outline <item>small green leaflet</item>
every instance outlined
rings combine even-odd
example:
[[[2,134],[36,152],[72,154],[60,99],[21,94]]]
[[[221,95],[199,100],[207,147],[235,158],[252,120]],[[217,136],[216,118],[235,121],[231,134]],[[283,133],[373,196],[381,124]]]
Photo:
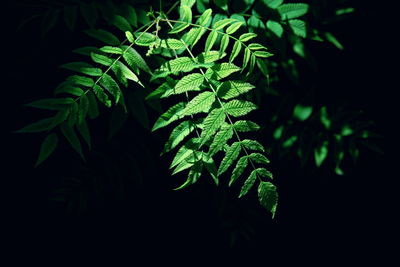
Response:
[[[229,19],[223,19],[218,21],[213,25],[213,29],[215,30],[219,30],[224,28],[226,26],[230,24],[235,21],[236,21],[236,20],[228,18]]]
[[[99,111],[97,102],[94,94],[90,91],[88,91],[86,95],[88,97],[89,105],[88,114],[89,118],[93,119],[98,117],[99,115]]]
[[[215,101],[215,95],[213,92],[207,91],[198,95],[192,99],[181,113],[181,116],[186,116],[196,114],[202,112],[208,112]]]
[[[324,141],[318,148],[315,148],[314,153],[314,157],[316,166],[319,167],[320,167],[326,158],[328,154],[328,147],[329,143],[328,141]]]
[[[212,79],[219,80],[227,77],[233,73],[238,71],[241,69],[235,65],[231,63],[220,63],[222,64],[217,64],[212,67],[206,71],[206,76]]]
[[[164,147],[163,153],[169,152],[169,151],[173,149],[183,141],[185,137],[189,135],[195,128],[195,124],[191,121],[184,121],[179,124],[179,125],[175,127],[173,131],[172,131],[168,141],[167,142]]]
[[[224,157],[218,170],[218,176],[225,172],[228,168],[232,165],[239,155],[241,150],[241,146],[240,142],[234,142],[228,149],[226,152],[225,157]]]
[[[200,17],[197,22],[197,24],[204,26],[209,25],[207,24],[211,21],[212,15],[212,9],[207,9]]]
[[[217,94],[220,98],[225,99],[229,99],[234,98],[249,91],[254,88],[256,87],[252,85],[252,84],[240,81],[228,81],[221,83],[221,84],[217,89]]]
[[[270,162],[263,154],[259,153],[252,153],[247,157],[250,159],[254,161],[255,163],[266,164],[270,163]],[[270,177],[271,179],[273,178],[271,177]]]
[[[224,110],[222,108],[218,108],[211,111],[205,119],[203,125],[204,123],[204,128],[201,134],[201,143],[203,144],[218,130],[225,120],[226,115],[225,114]]]
[[[217,39],[218,35],[217,31],[213,30],[209,33],[209,34],[206,40],[205,47],[205,51],[207,52],[211,50]]]
[[[181,49],[185,49],[186,46],[185,46],[183,42],[177,39],[175,39],[169,38],[171,39],[166,39],[161,41],[160,43],[160,47],[170,49],[177,50]]]
[[[204,52],[199,54],[196,58],[199,63],[204,64],[212,63],[226,56],[226,53],[222,53],[222,54],[218,51],[207,51],[209,52]]]
[[[195,183],[200,178],[202,171],[203,167],[203,163],[201,161],[197,161],[191,168],[187,179],[182,185],[177,188],[173,189],[175,190],[179,190],[185,188],[190,185]]]
[[[72,31],[73,31],[76,23],[77,15],[77,6],[64,6],[63,10],[64,16],[64,20],[68,28]]]
[[[191,138],[177,151],[176,155],[173,160],[170,166],[170,170],[186,159],[191,155],[193,155],[194,151],[197,150],[199,140],[196,138]]]
[[[284,4],[278,7],[278,11],[281,16],[282,20],[298,18],[298,17],[302,16],[308,12],[309,6],[308,4],[302,3],[290,3],[288,4]]]
[[[164,113],[163,113],[155,123],[152,129],[152,131],[154,131],[160,128],[164,127],[177,120],[180,119],[180,116],[178,116],[179,112],[185,108],[185,103],[183,102],[181,102],[171,107]]]
[[[218,151],[222,150],[224,146],[231,137],[232,139],[233,133],[232,125],[226,124],[222,126],[215,136],[212,143],[211,144],[209,150],[209,155],[212,156],[218,152]]]
[[[233,171],[229,182],[229,186],[231,186],[242,174],[248,165],[248,158],[246,155],[238,160],[236,165]]]
[[[59,66],[62,68],[63,68],[74,71],[91,76],[101,76],[102,74],[102,73],[101,69],[97,68],[95,68],[89,64],[85,62],[72,62]]]
[[[160,77],[165,77],[172,73],[185,72],[189,72],[193,70],[193,69],[197,67],[197,65],[191,58],[187,57],[180,57],[175,59],[165,62],[159,69],[155,71],[155,75],[157,78]]]
[[[94,53],[98,53],[100,52],[99,48],[95,47],[88,46],[84,47],[78,48],[72,51],[72,52],[83,55],[88,56],[93,52]]]
[[[103,75],[99,82],[100,84],[101,85],[113,95],[115,99],[115,102],[118,103],[121,96],[121,91],[118,85],[115,81],[111,76],[107,74],[103,74]]]
[[[80,6],[80,11],[82,15],[82,16],[90,28],[92,28],[94,27],[96,23],[98,18],[98,14],[97,9],[94,2],[93,2],[90,4],[84,3],[86,2],[81,2],[79,6]]]
[[[238,131],[241,132],[245,132],[256,131],[260,129],[260,126],[257,124],[251,121],[241,120],[235,122],[233,127]]]
[[[200,90],[200,86],[204,81],[204,77],[202,74],[198,73],[194,73],[188,75],[184,77],[176,84],[175,89],[175,94],[178,94],[183,93],[189,91],[198,91]]]
[[[127,39],[130,43],[134,43],[134,38],[133,34],[129,31],[127,31],[126,30],[125,35]]]
[[[297,104],[294,109],[293,113],[293,117],[298,120],[300,121],[304,121],[308,119],[311,115],[313,110],[313,107],[311,106],[307,106],[299,104]]]
[[[236,32],[244,23],[242,22],[235,22],[226,29],[226,33],[231,35],[232,34]]]
[[[261,181],[258,187],[258,195],[259,201],[261,205],[272,213],[272,218],[274,218],[276,212],[278,201],[278,194],[276,190],[276,186],[269,182],[267,182]]]
[[[106,66],[111,66],[113,63],[113,59],[110,58],[106,56],[95,53],[91,53],[91,57],[93,61],[99,64]]]
[[[123,17],[119,15],[114,15],[111,20],[111,23],[119,29],[124,32],[127,31],[132,31],[132,28],[129,22]]]
[[[157,36],[151,33],[145,32],[138,32],[134,34],[136,38],[135,40],[135,44],[141,46],[149,46],[156,42],[157,38]]]
[[[103,88],[96,84],[93,88],[93,91],[99,101],[105,105],[107,107],[111,107],[112,103],[107,94],[105,93]]]
[[[305,38],[307,34],[306,23],[302,20],[297,19],[293,19],[288,21],[289,23],[290,28],[292,29],[295,35]]]
[[[240,198],[248,193],[253,186],[257,178],[258,169],[256,169],[252,171],[250,175],[246,180],[243,185],[239,194],[239,198]]]
[[[105,43],[108,45],[114,46],[118,46],[120,43],[120,42],[116,36],[109,32],[104,30],[98,29],[90,29],[85,31],[88,35]]]
[[[258,35],[254,33],[244,33],[246,34],[242,34],[239,38],[240,41],[242,42],[246,42],[256,37]]]
[[[122,46],[122,48],[125,52],[123,53],[123,57],[124,59],[128,64],[130,66],[133,68],[137,67],[145,71],[150,74],[152,74],[152,72],[150,68],[147,64],[143,57],[137,52],[134,48],[126,46]]]
[[[221,40],[220,47],[220,54],[223,54],[227,48],[229,44],[229,35],[224,35]]]
[[[257,107],[256,105],[251,102],[242,100],[237,100],[235,99],[225,104],[224,107],[225,111],[230,115],[236,117],[243,116],[256,109]]]
[[[58,138],[57,134],[53,133],[48,135],[47,135],[43,142],[42,142],[39,154],[39,156],[35,165],[35,167],[36,167],[42,163],[44,161],[53,153],[57,146],[58,142]]]
[[[263,146],[257,141],[253,140],[245,139],[241,141],[241,143],[246,149],[258,151],[265,152],[265,150]]]
[[[243,44],[239,41],[236,41],[233,47],[231,55],[229,61],[230,63],[233,62],[234,59],[239,55],[242,45]]]
[[[105,46],[99,49],[101,50],[101,51],[105,53],[116,54],[121,54],[123,53],[122,49],[118,47],[109,46]]]

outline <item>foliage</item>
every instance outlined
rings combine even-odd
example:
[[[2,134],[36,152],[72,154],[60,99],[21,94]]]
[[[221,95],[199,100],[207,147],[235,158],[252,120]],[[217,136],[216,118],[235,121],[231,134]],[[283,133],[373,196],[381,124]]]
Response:
[[[253,131],[270,137],[269,152],[283,156],[296,154],[304,165],[312,158],[316,167],[321,167],[331,153],[335,161],[334,171],[342,175],[341,163],[347,154],[356,159],[359,153],[356,144],[376,135],[365,128],[369,125],[353,117],[347,121],[342,119],[347,113],[341,113],[326,105],[303,104],[307,92],[302,92],[298,98],[293,91],[279,90],[283,81],[289,81],[295,86],[300,83],[302,73],[298,66],[303,59],[312,69],[317,62],[307,47],[308,42],[329,42],[339,49],[344,47],[333,34],[313,27],[310,10],[318,9],[318,5],[271,0],[230,1],[182,0],[176,3],[162,3],[170,9],[164,12],[125,3],[118,5],[108,2],[76,2],[53,5],[47,2],[44,14],[34,14],[31,18],[42,17],[42,34],[50,31],[62,14],[66,27],[73,31],[81,16],[87,28],[86,34],[95,39],[99,46],[90,46],[74,49],[75,53],[85,57],[82,61],[63,64],[61,68],[74,72],[54,90],[54,97],[31,102],[26,106],[53,111],[53,115],[22,128],[19,132],[46,132],[36,165],[40,164],[50,156],[59,142],[59,135],[63,135],[72,148],[84,159],[84,150],[92,147],[88,120],[97,118],[104,107],[113,109],[111,135],[121,127],[129,111],[147,129],[149,122],[147,106],[161,112],[160,103],[171,103],[153,124],[152,131],[174,125],[161,154],[176,151],[171,164],[172,174],[187,172],[187,180],[176,189],[182,189],[197,182],[205,172],[218,186],[221,176],[227,173],[230,185],[242,180],[239,197],[246,196],[258,182],[258,196],[260,203],[274,215],[277,207],[278,199],[277,189],[271,182],[273,176],[266,166],[269,162],[264,146],[254,139]],[[267,130],[262,130],[258,124],[246,118],[255,110],[265,105],[259,101],[261,96],[276,97],[277,108],[266,115]],[[336,18],[353,11],[347,7],[336,11]],[[101,20],[107,23],[104,29],[97,28]]]

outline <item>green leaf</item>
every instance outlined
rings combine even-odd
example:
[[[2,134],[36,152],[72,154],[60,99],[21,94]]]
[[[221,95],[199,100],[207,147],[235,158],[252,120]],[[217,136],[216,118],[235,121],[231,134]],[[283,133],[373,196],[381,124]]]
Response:
[[[152,131],[154,131],[160,128],[164,127],[177,120],[180,119],[179,113],[180,112],[185,108],[185,103],[183,102],[181,102],[171,107],[164,113],[163,113],[155,123],[152,129]]]
[[[203,122],[204,126],[203,130],[201,134],[201,143],[203,144],[210,139],[211,136],[218,131],[218,130],[224,122],[226,117],[224,110],[222,108],[218,108],[211,111],[208,115]]]
[[[224,145],[226,144],[228,140],[232,138],[233,134],[233,129],[231,125],[227,124],[222,126],[215,136],[212,143],[211,144],[209,150],[209,155],[212,156],[216,154],[218,152],[223,149]]]
[[[243,185],[240,192],[239,197],[240,198],[247,194],[253,186],[257,178],[257,171],[259,169],[256,169],[252,171],[250,175],[246,180]]]
[[[242,70],[244,70],[247,66],[249,62],[251,56],[251,52],[250,49],[246,48],[245,49],[244,55],[243,57],[243,61]]]
[[[232,34],[236,32],[244,23],[242,22],[235,22],[226,29],[226,33],[231,35]]]
[[[298,18],[298,17],[302,16],[308,12],[309,6],[308,4],[302,3],[290,3],[288,4],[284,4],[278,7],[277,9],[279,13],[281,16],[282,20]]]
[[[258,107],[256,105],[251,102],[242,100],[232,100],[224,105],[224,110],[230,115],[236,117],[242,116],[247,114],[253,110],[254,110]]]
[[[63,9],[64,13],[64,20],[68,28],[72,31],[73,31],[76,23],[77,15],[77,6],[70,6],[66,5]]]
[[[85,31],[88,35],[105,43],[108,45],[114,46],[118,46],[120,43],[120,42],[116,36],[109,32],[101,29],[90,29]]]
[[[217,89],[217,94],[220,98],[225,99],[229,99],[234,98],[249,91],[254,88],[256,87],[252,85],[252,84],[240,81],[225,81],[220,84]]]
[[[214,161],[211,157],[206,154],[202,154],[202,159],[204,167],[208,170],[216,185],[218,186],[219,182],[217,174],[217,169],[216,165]]]
[[[111,107],[112,103],[107,94],[105,93],[103,88],[98,85],[96,85],[93,87],[93,91],[96,96],[99,100],[101,102],[107,107]]]
[[[232,51],[229,61],[231,64],[235,58],[239,55],[242,45],[240,41],[236,41],[233,47]]]
[[[207,70],[206,72],[206,76],[210,78],[215,80],[219,80],[227,77],[233,73],[238,71],[241,69],[235,65],[231,63],[222,63],[220,64],[216,64],[212,67]]]
[[[106,56],[94,53],[91,53],[91,57],[93,61],[99,64],[106,66],[111,66],[114,60]]]
[[[237,21],[236,20],[229,18],[225,19],[223,19],[218,21],[214,24],[212,28],[215,30],[220,30],[224,28],[226,26],[232,23],[233,22]]]
[[[218,170],[218,176],[225,172],[234,162],[240,154],[241,148],[240,142],[234,142],[227,150],[225,156],[221,162],[220,166]]]
[[[228,35],[224,35],[221,40],[220,47],[220,54],[223,54],[227,48],[229,44],[229,37]]]
[[[84,92],[82,89],[75,86],[69,81],[65,81],[59,85],[54,91],[55,96],[56,95],[65,93],[66,94],[70,94],[76,96],[81,96]]]
[[[202,35],[207,31],[201,28],[193,28],[183,36],[183,40],[185,41],[186,45],[191,46],[192,49],[196,43],[200,40],[202,36]]]
[[[324,34],[327,41],[328,41],[334,45],[336,47],[341,50],[345,49],[344,48],[343,46],[332,33],[328,32],[325,32]]]
[[[304,121],[308,119],[311,115],[313,110],[313,107],[311,106],[306,106],[299,104],[297,104],[294,109],[293,113],[293,117],[298,120],[300,121]]]
[[[132,28],[129,22],[123,17],[119,15],[114,15],[111,20],[111,23],[116,27],[122,31],[124,32],[128,31],[132,31]]]
[[[259,69],[266,78],[269,79],[269,73],[268,69],[266,65],[262,59],[257,59],[256,63]]]
[[[218,35],[217,31],[212,30],[209,34],[206,40],[205,47],[205,51],[207,52],[211,50],[217,39]]]
[[[115,99],[115,102],[118,103],[121,96],[121,91],[118,85],[115,81],[111,76],[107,74],[103,74],[103,75],[99,82],[104,88],[112,94]]]
[[[246,42],[256,37],[258,35],[254,33],[245,33],[243,34],[239,37],[240,42],[241,41],[242,42]]]
[[[264,49],[266,50],[268,49],[264,46],[258,43],[252,43],[248,45],[248,48],[251,50],[260,50]]]
[[[178,94],[183,93],[189,91],[199,91],[200,89],[200,85],[204,82],[204,78],[202,74],[198,73],[194,73],[183,77],[176,85],[175,88],[175,94]]]
[[[248,165],[248,159],[246,155],[238,160],[236,165],[233,171],[229,182],[229,186],[231,186],[242,174]]]
[[[272,183],[268,182],[261,181],[258,187],[258,195],[259,201],[261,205],[272,213],[272,218],[274,218],[276,212],[278,201],[278,194],[276,188]]]
[[[220,52],[218,51],[207,51],[209,52],[204,52],[199,54],[196,58],[199,63],[204,64],[212,63],[222,58],[226,55],[226,53],[220,54]]]
[[[143,85],[140,81],[136,74],[130,70],[127,66],[122,63],[123,62],[118,61],[117,64],[121,70],[121,71],[125,78],[135,82],[144,87]]]
[[[290,28],[292,29],[295,35],[305,38],[307,34],[306,23],[302,20],[297,19],[293,19],[288,21],[289,23]]]
[[[72,147],[81,157],[84,161],[84,158],[80,142],[78,137],[74,129],[67,124],[69,123],[62,123],[60,127],[61,131]]]
[[[16,131],[18,133],[32,133],[46,131],[52,129],[52,124],[53,118],[46,118],[28,125]]]
[[[263,154],[259,153],[252,153],[248,156],[249,158],[250,159],[256,163],[265,164],[269,164],[270,162]],[[272,178],[271,176],[270,178]]]
[[[137,26],[138,28],[138,22],[137,15],[135,10],[131,5],[127,4],[122,6],[125,12],[124,15],[127,20],[130,24],[136,28]]]
[[[241,132],[245,132],[256,131],[260,129],[260,126],[257,124],[253,122],[244,120],[238,120],[240,121],[236,121],[233,126],[234,127],[236,131]]]
[[[207,26],[210,21],[211,21],[212,15],[212,9],[208,8],[210,9],[208,9],[204,12],[203,13],[200,17],[197,23],[198,24],[202,26]]]
[[[101,51],[105,53],[115,54],[119,54],[119,55],[123,53],[122,49],[118,47],[109,46],[105,46],[99,49],[101,50]]]
[[[161,66],[157,71],[156,69],[155,75],[157,78],[160,77],[165,77],[172,73],[185,72],[189,72],[193,70],[193,69],[197,67],[197,65],[191,58],[187,57],[180,57],[175,59],[168,61],[161,65]]]
[[[194,154],[198,147],[198,142],[199,140],[195,138],[191,138],[193,139],[190,139],[179,149],[174,158],[170,166],[170,169],[174,168],[176,166],[183,161]]]
[[[143,46],[149,46],[156,42],[157,38],[157,36],[151,33],[145,32],[136,32],[138,33],[134,33],[135,38],[136,36],[135,43],[136,45]]]
[[[169,38],[171,39],[162,40],[160,44],[160,48],[161,47],[169,49],[177,50],[181,49],[185,49],[186,46],[184,44],[181,40],[175,39],[173,39]]]
[[[264,58],[267,58],[272,56],[274,55],[266,51],[255,51],[252,56]]]
[[[50,98],[34,101],[25,105],[25,106],[42,109],[53,110],[59,110],[67,108],[70,104],[74,103],[74,99],[67,97],[69,98]]]
[[[185,188],[190,185],[194,184],[200,178],[202,171],[203,167],[203,163],[200,161],[198,162],[197,162],[191,167],[187,180],[182,185],[177,188],[173,189],[175,190],[179,190]]]
[[[265,152],[265,150],[262,144],[261,144],[257,141],[253,140],[245,139],[241,141],[241,143],[246,149],[258,151]]]
[[[163,98],[172,95],[174,92],[174,88],[177,82],[174,80],[168,77],[166,82],[165,82],[162,84],[155,90],[149,94],[146,98],[146,100]]]
[[[185,137],[187,137],[190,133],[194,131],[195,127],[195,124],[191,121],[183,121],[176,127],[174,129],[171,133],[171,134],[167,142],[164,147],[163,153],[169,152],[169,151],[173,149],[183,141]]]
[[[152,74],[152,72],[150,68],[147,64],[143,57],[137,52],[134,48],[126,46],[122,46],[122,49],[124,49],[123,57],[129,66],[133,67],[131,68],[137,67],[150,74]]]
[[[208,112],[215,101],[215,95],[213,92],[207,91],[202,93],[201,93],[192,99],[181,113],[181,116],[186,116],[195,114],[203,112]]]
[[[328,153],[328,147],[329,143],[328,141],[324,141],[320,146],[314,149],[314,155],[315,163],[317,167],[320,167],[327,157]]]
[[[74,71],[91,76],[101,76],[102,74],[102,73],[101,69],[97,68],[95,68],[89,64],[84,62],[72,62],[59,66],[62,68],[63,68]]]
[[[36,167],[42,163],[44,161],[53,153],[57,146],[58,142],[58,138],[57,134],[53,133],[48,135],[47,135],[43,142],[42,142],[38,158],[36,162],[35,167]]]
[[[273,9],[275,9],[279,7],[284,1],[285,0],[262,0],[267,6]]]
[[[130,31],[126,31],[125,34],[126,37],[130,43],[134,43],[134,39],[135,40],[133,35]]]

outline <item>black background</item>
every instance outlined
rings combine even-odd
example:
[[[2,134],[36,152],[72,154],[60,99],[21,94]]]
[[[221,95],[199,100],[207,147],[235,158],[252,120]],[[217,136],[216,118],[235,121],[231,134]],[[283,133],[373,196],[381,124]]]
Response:
[[[21,135],[12,132],[46,114],[23,107],[25,103],[51,95],[52,90],[65,76],[65,72],[56,67],[71,60],[70,50],[90,42],[78,32],[73,33],[61,26],[44,37],[40,35],[39,23],[32,23],[16,33],[16,26],[26,15],[26,10],[19,9],[12,3],[2,11],[10,16],[3,24],[3,76],[2,80],[3,100],[3,163],[2,188],[6,213],[2,218],[8,223],[4,229],[9,253],[16,260],[44,260],[54,263],[83,260],[90,262],[117,261],[135,263],[142,259],[152,262],[189,263],[213,258],[226,264],[246,260],[262,263],[275,262],[283,264],[288,261],[325,263],[372,261],[375,242],[381,234],[379,229],[381,204],[376,196],[377,187],[386,188],[381,182],[384,157],[364,148],[359,163],[345,170],[345,176],[337,176],[326,170],[311,173],[289,163],[272,161],[281,201],[274,221],[258,204],[254,196],[241,200],[235,199],[235,194],[222,187],[216,187],[206,179],[184,191],[172,191],[184,178],[171,177],[168,171],[168,157],[158,155],[167,133],[151,134],[130,118],[128,126],[109,142],[104,133],[105,127],[100,119],[95,122],[95,148],[88,156],[88,165],[84,164],[67,145],[63,146],[41,167],[33,169],[42,137],[38,135]],[[325,88],[321,89],[331,101],[346,102],[352,107],[365,109],[366,116],[375,121],[373,129],[383,135],[383,106],[380,100],[383,89],[379,82],[375,62],[375,41],[369,37],[374,30],[374,11],[367,8],[363,1],[353,1],[357,11],[350,19],[332,26],[330,30],[341,40],[346,49],[339,51],[327,45],[322,45],[314,51],[320,63],[317,79]],[[81,172],[82,168],[100,168],[99,155],[106,155],[112,163],[125,161],[126,156],[132,156],[142,172],[143,181],[130,173],[124,173],[121,180],[123,196],[116,194],[119,188],[114,181],[108,181],[111,187],[102,197],[90,197],[88,208],[79,213],[67,213],[65,206],[52,200],[53,190],[61,178]],[[231,228],[224,227],[227,218],[235,218],[238,223],[246,222],[254,231],[248,240],[240,238],[234,246],[230,246]],[[219,212],[224,198],[230,203],[221,217]]]

